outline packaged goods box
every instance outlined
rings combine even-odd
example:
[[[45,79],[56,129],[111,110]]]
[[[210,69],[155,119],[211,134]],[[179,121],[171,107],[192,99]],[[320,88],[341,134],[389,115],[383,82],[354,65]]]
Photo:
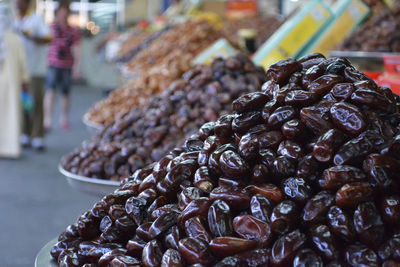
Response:
[[[253,60],[256,64],[267,68],[275,62],[290,57],[297,57],[301,52],[312,40],[329,22],[332,18],[332,14],[330,9],[323,1],[315,0],[306,5],[301,9],[292,17],[285,22],[258,50],[253,56]]]

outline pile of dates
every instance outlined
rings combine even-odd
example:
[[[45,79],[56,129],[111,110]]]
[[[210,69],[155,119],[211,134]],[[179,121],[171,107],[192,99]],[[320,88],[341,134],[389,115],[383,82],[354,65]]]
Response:
[[[170,86],[170,84],[181,77],[183,73],[191,69],[192,65],[192,61],[197,55],[223,36],[222,32],[216,29],[206,21],[188,20],[186,22],[165,28],[149,37],[151,39],[145,39],[143,45],[139,45],[138,50],[134,49],[132,56],[128,62],[121,66],[122,70],[126,75],[135,77],[125,86],[121,89],[117,90],[106,99],[94,105],[88,112],[86,116],[91,123],[104,125],[114,122],[116,118],[139,103],[148,100],[148,97],[164,91]],[[118,104],[117,108],[114,106]]]
[[[127,39],[122,43],[121,47],[118,52],[117,58],[115,60],[119,63],[124,63],[130,60],[136,56],[140,52],[145,49],[149,47],[153,41],[160,37],[165,33],[173,27],[168,25],[163,28],[153,33],[149,33],[147,30],[143,29],[139,26],[137,26],[132,30],[130,35],[128,39]]]
[[[399,187],[400,157],[399,97],[386,88],[380,88],[368,77],[354,68],[347,60],[339,58],[325,59],[321,54],[312,54],[299,60],[287,59],[272,65],[267,72],[269,79],[260,90],[240,97],[233,102],[233,113],[222,116],[214,123],[207,123],[180,148],[173,150],[159,161],[137,171],[123,182],[120,188],[97,203],[59,236],[59,240],[50,253],[60,266],[147,266],[215,266],[219,267],[238,266],[387,266],[400,266],[400,191]]]
[[[106,127],[102,132],[91,140],[84,142],[80,148],[67,156],[62,160],[62,165],[67,171],[87,177],[115,180],[119,181],[122,177],[130,175],[138,169],[162,158],[172,149],[183,145],[185,138],[196,132],[204,123],[217,120],[219,116],[224,115],[231,111],[231,104],[234,99],[246,93],[257,91],[266,80],[266,75],[263,69],[254,65],[246,56],[240,54],[227,59],[217,59],[209,66],[196,66],[186,73],[161,94],[151,98],[148,104],[135,107],[127,114]]]
[[[341,50],[362,51],[371,52],[400,52],[400,5],[391,9],[387,7],[382,9],[373,16],[363,25],[354,32],[348,37],[344,41],[338,48]]]

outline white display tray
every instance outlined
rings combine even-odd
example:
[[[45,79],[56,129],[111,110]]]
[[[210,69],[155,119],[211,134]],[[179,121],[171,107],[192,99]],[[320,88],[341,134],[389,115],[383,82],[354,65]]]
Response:
[[[111,193],[119,187],[120,183],[115,181],[106,180],[86,177],[74,174],[66,170],[59,164],[58,168],[61,174],[65,176],[69,185],[73,188],[79,191],[93,195],[101,197]]]
[[[90,133],[94,135],[101,131],[103,129],[103,125],[99,124],[93,122],[88,119],[88,113],[85,113],[83,117],[82,116],[82,121],[85,125]]]
[[[57,243],[58,239],[56,238],[54,238],[45,245],[38,253],[36,257],[34,266],[37,267],[57,267],[58,265],[56,261],[54,260],[50,254],[51,248]]]

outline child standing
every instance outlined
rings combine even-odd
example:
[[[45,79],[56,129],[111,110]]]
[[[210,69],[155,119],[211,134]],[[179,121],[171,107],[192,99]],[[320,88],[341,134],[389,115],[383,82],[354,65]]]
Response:
[[[48,65],[49,67],[46,80],[46,91],[44,101],[44,112],[45,110],[44,125],[45,129],[49,130],[52,125],[52,115],[54,107],[55,95],[56,88],[59,87],[62,95],[61,106],[61,115],[60,124],[63,129],[68,129],[69,125],[68,113],[69,115],[70,98],[69,93],[70,93],[72,70],[74,63],[73,47],[79,44],[80,38],[79,31],[68,24],[68,18],[70,13],[69,2],[60,2],[60,4],[56,11],[56,17],[55,21],[51,26],[52,40],[50,44],[48,59]]]

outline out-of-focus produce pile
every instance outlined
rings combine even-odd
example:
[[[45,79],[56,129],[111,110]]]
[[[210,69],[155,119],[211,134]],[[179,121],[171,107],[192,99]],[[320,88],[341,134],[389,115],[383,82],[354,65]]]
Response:
[[[345,40],[338,48],[340,50],[360,51],[369,52],[400,52],[400,5],[391,9],[387,7],[379,8],[379,12],[374,12],[372,17],[349,36]]]
[[[209,24],[203,21],[188,20],[187,22],[174,26],[153,40],[147,48],[139,51],[126,65],[127,72],[136,77],[121,89],[114,92],[106,99],[96,104],[87,114],[87,119],[94,123],[102,125],[113,122],[116,117],[120,116],[138,104],[146,102],[149,96],[163,91],[175,80],[191,67],[191,62],[197,54],[206,48],[219,38],[223,36],[221,32],[216,30]]]
[[[231,103],[234,99],[243,94],[256,91],[266,79],[265,72],[261,67],[256,67],[245,55],[238,55],[226,60],[218,59],[213,62],[211,66],[196,66],[184,74],[181,79],[177,80],[165,91],[159,95],[151,97],[149,103],[132,108],[128,113],[107,126],[102,132],[90,141],[85,141],[79,149],[64,158],[62,165],[65,169],[73,173],[88,177],[116,180],[128,175],[150,163],[158,160],[174,147],[182,145],[186,137],[195,132],[205,123],[215,121],[219,116],[231,111]]]

